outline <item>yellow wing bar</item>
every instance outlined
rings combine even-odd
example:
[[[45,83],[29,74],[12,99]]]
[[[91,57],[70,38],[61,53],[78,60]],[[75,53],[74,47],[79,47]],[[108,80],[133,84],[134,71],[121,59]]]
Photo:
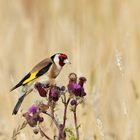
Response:
[[[38,71],[33,73],[32,72],[29,78],[27,79],[22,83],[23,85],[35,79],[36,77],[37,72],[38,73]]]

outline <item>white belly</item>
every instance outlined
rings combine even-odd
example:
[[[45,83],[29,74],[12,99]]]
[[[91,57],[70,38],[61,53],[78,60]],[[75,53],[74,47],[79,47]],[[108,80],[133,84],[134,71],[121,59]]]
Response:
[[[44,75],[36,79],[38,80],[34,83],[38,82],[42,84],[46,84],[45,85],[49,84],[49,77],[48,76],[44,74]]]

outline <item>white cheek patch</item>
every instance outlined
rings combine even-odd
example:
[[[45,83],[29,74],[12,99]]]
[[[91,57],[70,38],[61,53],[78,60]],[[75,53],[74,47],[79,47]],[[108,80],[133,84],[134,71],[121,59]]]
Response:
[[[61,67],[59,63],[60,59],[59,61],[59,55],[57,54],[54,59],[54,62],[57,66],[58,70],[61,70]]]
[[[54,58],[54,62],[57,63],[59,63],[59,55],[57,54]]]

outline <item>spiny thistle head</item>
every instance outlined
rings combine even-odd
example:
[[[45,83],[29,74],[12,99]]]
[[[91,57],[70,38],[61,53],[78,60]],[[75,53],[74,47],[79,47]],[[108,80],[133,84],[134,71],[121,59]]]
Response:
[[[23,116],[26,120],[28,124],[32,127],[35,127],[39,121],[39,123],[40,123],[44,121],[43,117],[40,116],[41,111],[40,113],[39,108],[37,105],[33,105],[30,107],[29,108],[27,112],[23,114]]]
[[[84,77],[80,77],[79,80],[78,84],[77,82],[77,75],[75,73],[71,73],[69,76],[69,83],[67,87],[68,87],[68,89],[69,93],[74,94],[76,96],[82,97],[86,95],[84,88],[84,86],[83,88],[85,81],[86,83],[86,78]]]
[[[48,88],[44,87],[45,86],[40,83],[36,83],[35,86],[35,88],[38,92],[41,97],[46,97],[47,95],[47,90],[46,89]]]
[[[55,101],[55,102],[59,100],[60,94],[60,88],[56,86],[55,86],[51,87],[51,88],[49,92],[49,99]]]
[[[39,112],[39,107],[36,105],[31,105],[33,106],[29,107],[28,112],[30,114],[34,114],[38,112]]]

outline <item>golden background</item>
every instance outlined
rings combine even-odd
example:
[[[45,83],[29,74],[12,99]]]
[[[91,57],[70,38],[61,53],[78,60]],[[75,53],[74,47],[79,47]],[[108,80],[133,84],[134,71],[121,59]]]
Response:
[[[79,107],[78,117],[78,121],[81,125],[80,130],[80,140],[140,140],[140,101],[139,97],[140,85],[139,87],[140,79],[140,4],[140,0],[66,0],[0,0],[0,82],[0,140],[9,140],[12,135],[13,129],[17,127],[21,122],[21,115],[13,116],[11,114],[14,106],[18,98],[18,90],[17,90],[10,94],[9,89],[19,81],[24,75],[30,71],[33,66],[41,60],[57,52],[62,52],[67,54],[72,63],[71,66],[65,66],[58,79],[61,84],[67,84],[67,77],[70,72],[74,72],[81,76],[87,77],[86,89],[87,93],[84,106]],[[33,140],[44,139],[37,135],[37,136],[33,134],[29,127],[26,127],[17,138],[20,140]],[[25,111],[30,104],[34,101],[37,95],[33,94],[26,98],[23,104],[23,110]]]

